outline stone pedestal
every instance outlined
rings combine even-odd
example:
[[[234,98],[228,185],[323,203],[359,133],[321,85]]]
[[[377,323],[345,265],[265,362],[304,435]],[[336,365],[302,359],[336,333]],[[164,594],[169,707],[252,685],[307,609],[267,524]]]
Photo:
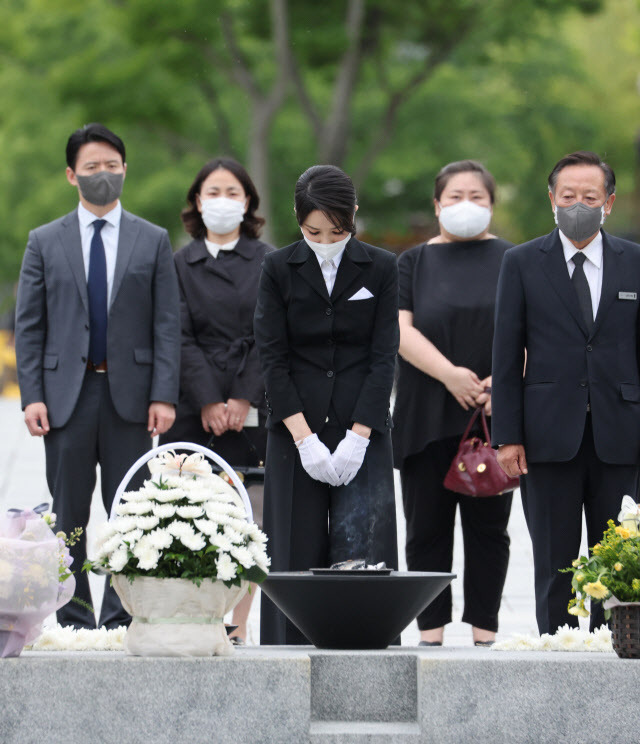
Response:
[[[309,648],[248,648],[229,658],[134,658],[111,652],[93,653],[25,652],[21,658],[0,660],[0,743],[5,744],[173,744],[209,742],[217,744],[383,744],[405,743],[464,744],[565,744],[634,744],[639,740],[635,699],[640,685],[640,661],[618,659],[615,654],[503,652],[482,649],[396,648],[383,651],[322,651]]]

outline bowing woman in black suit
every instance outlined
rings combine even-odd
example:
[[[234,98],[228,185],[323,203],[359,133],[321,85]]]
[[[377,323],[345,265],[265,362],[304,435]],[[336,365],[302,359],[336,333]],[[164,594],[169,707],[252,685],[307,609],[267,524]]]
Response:
[[[397,568],[397,548],[389,405],[399,339],[397,265],[393,254],[355,239],[356,193],[350,178],[335,166],[314,166],[301,175],[295,190],[295,211],[304,238],[265,257],[258,295],[254,326],[267,393],[268,435],[265,482],[264,527],[268,535],[272,571],[304,570],[354,558],[364,558],[370,563],[385,561],[389,567]],[[309,643],[263,594],[261,620],[261,644]]]
[[[233,466],[256,465],[256,453],[251,451],[249,440],[257,452],[257,459],[264,460],[266,445],[264,388],[253,333],[253,320],[261,266],[265,254],[274,249],[258,239],[264,220],[256,215],[259,199],[255,186],[242,166],[230,158],[217,158],[207,163],[198,173],[187,194],[188,205],[181,214],[185,229],[194,239],[174,255],[180,288],[182,333],[180,400],[174,425],[161,439],[161,443],[187,441],[207,445],[213,433],[215,439],[214,450]],[[233,636],[241,643],[246,637],[246,622],[254,592],[250,592],[237,607],[232,621],[239,626]],[[247,487],[254,510],[254,517],[259,524],[262,510],[262,484]]]

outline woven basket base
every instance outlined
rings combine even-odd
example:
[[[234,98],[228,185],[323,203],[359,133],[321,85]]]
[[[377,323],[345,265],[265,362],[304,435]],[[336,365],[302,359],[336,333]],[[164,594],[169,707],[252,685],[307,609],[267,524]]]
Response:
[[[609,622],[612,632],[612,645],[617,654],[621,658],[640,659],[640,606],[623,604],[616,606],[611,609],[611,617]]]

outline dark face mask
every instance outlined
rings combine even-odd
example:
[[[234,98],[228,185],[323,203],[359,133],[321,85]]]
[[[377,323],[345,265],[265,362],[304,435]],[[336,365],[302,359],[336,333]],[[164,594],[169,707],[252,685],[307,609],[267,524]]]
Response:
[[[122,191],[124,177],[124,173],[113,173],[106,171],[102,171],[88,176],[82,176],[75,174],[77,179],[82,196],[90,203],[97,206],[104,206],[113,202],[118,199]]]
[[[555,219],[559,229],[571,240],[581,242],[586,240],[595,234],[603,223],[605,215],[603,206],[597,207],[590,207],[580,202],[578,202],[568,207],[562,207],[556,206],[554,213]]]

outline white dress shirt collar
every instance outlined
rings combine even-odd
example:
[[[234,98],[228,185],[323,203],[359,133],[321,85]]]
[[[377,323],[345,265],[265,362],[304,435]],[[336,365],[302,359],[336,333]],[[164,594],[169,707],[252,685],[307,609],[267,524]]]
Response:
[[[217,258],[220,251],[230,251],[234,249],[238,242],[239,238],[224,244],[220,244],[214,243],[205,238],[204,240],[207,249],[211,256],[215,259]]]
[[[344,248],[331,259],[323,259],[320,255],[316,254],[329,296],[331,295],[335,282],[339,265],[345,250]]]
[[[98,219],[103,219],[113,227],[117,229],[119,228],[122,212],[122,207],[120,201],[118,201],[115,207],[101,218],[94,214],[84,207],[82,203],[78,203],[78,217],[81,228],[85,228],[91,225]]]
[[[585,255],[586,258],[599,269],[601,269],[603,253],[603,244],[602,233],[599,231],[592,241],[582,249],[577,249],[574,245],[560,229],[559,232],[560,239],[562,243],[565,260],[567,264],[571,261],[574,255],[579,252]]]

